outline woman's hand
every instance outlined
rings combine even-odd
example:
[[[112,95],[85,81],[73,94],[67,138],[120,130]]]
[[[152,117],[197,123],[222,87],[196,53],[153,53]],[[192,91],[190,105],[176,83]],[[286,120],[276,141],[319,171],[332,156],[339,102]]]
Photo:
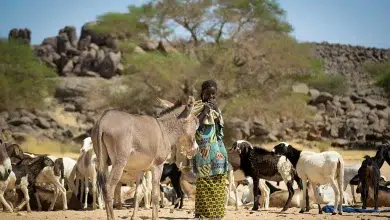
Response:
[[[209,101],[207,102],[211,109],[217,110],[218,108],[217,104],[215,99],[209,99],[211,100],[207,100]]]
[[[208,114],[206,113],[210,113],[209,112],[211,108],[212,107],[208,104],[210,103],[205,102],[207,103],[204,103],[203,113]]]

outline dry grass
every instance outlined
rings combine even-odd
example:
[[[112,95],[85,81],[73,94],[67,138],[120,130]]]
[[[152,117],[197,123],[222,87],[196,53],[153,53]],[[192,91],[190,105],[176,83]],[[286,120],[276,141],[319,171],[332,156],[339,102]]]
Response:
[[[73,127],[79,127],[79,123],[78,123],[76,118],[72,113],[64,111],[64,109],[65,108],[57,106],[54,111],[50,112],[49,113],[49,114],[55,121],[61,125]]]

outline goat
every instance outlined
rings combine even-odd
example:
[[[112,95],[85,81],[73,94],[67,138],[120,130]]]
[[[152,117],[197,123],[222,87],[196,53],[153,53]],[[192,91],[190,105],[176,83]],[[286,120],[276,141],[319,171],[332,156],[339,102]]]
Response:
[[[361,192],[362,200],[363,206],[362,204],[362,209],[366,209],[367,205],[367,199],[369,188],[374,191],[374,202],[375,204],[374,209],[377,210],[378,208],[378,194],[380,175],[380,169],[378,165],[378,161],[374,160],[377,158],[366,155],[358,172],[359,179],[361,183],[362,188]]]
[[[20,210],[24,205],[27,205],[27,211],[31,213],[30,203],[30,199],[29,194],[31,193],[37,196],[36,186],[36,182],[37,178],[41,173],[45,169],[54,167],[54,163],[49,157],[45,156],[40,156],[33,159],[27,164],[21,163],[22,161],[17,164],[13,165],[12,168],[14,175],[14,180],[10,181],[8,188],[11,189],[20,188],[24,195],[24,200],[16,210]]]
[[[235,173],[231,164],[229,162],[228,167],[228,178],[227,195],[228,193],[226,200],[225,206],[227,207],[229,198],[230,196],[230,192],[233,191],[235,196],[235,200],[234,198],[235,204],[235,210],[238,210],[238,205],[239,207],[238,200],[238,195],[236,183],[235,183],[237,178],[235,177]],[[240,179],[241,178],[237,179],[240,180]]]
[[[349,184],[351,188],[351,192],[353,200],[353,204],[356,204],[355,189],[355,187],[354,186],[358,184],[351,184],[350,180],[351,181],[357,174],[361,164],[355,164],[353,165],[346,165],[344,168],[344,180],[343,185],[344,183],[344,187],[343,191],[347,191],[346,190]]]
[[[387,182],[385,177],[381,176],[378,188],[378,207],[380,206],[385,207],[389,207],[390,205],[390,188],[387,187],[390,183],[388,180]],[[370,189],[367,195],[366,205],[369,206],[375,206],[375,198],[373,190],[374,186],[371,181],[368,184]],[[357,193],[361,193],[362,189],[362,184],[359,184],[359,185],[356,190]]]
[[[145,171],[141,179],[140,184],[139,186],[135,188],[135,193],[137,196],[136,198],[139,204],[144,198],[144,205],[146,209],[150,209],[151,199],[152,182],[152,178],[151,171]],[[121,190],[122,184],[124,184],[128,185],[132,182],[134,184],[136,180],[136,176],[135,173],[130,173],[126,171],[125,170],[122,174],[121,178],[115,189],[114,194],[114,204],[116,203],[118,204],[118,208],[121,209],[122,207]]]
[[[272,149],[278,155],[284,155],[290,160],[297,172],[298,176],[302,179],[303,189],[303,199],[308,200],[307,193],[307,181],[311,182],[318,186],[330,183],[334,191],[336,197],[335,202],[335,211],[331,214],[335,216],[337,207],[339,206],[339,214],[342,215],[342,209],[343,193],[341,193],[344,188],[343,186],[344,176],[344,161],[342,156],[338,153],[334,151],[327,151],[319,153],[308,151],[301,151],[284,142],[281,142]],[[320,199],[316,196],[317,206],[318,204],[319,214],[322,214],[322,210],[320,204]],[[303,201],[300,213],[304,212]],[[308,203],[306,200],[306,210],[309,210]],[[316,186],[314,189],[318,189]],[[318,195],[318,193],[314,194]]]
[[[178,198],[174,202],[172,199],[172,205],[174,205],[175,210],[178,206],[181,210],[183,206],[184,192],[183,192],[180,184],[181,172],[177,166],[175,162],[171,164],[165,163],[163,169],[162,175],[160,179],[160,182],[164,182],[168,176],[174,189]],[[164,207],[162,194],[161,194],[160,207]],[[160,184],[160,193],[164,192]]]
[[[319,194],[317,196],[320,198],[320,202],[321,204],[334,205],[335,197],[334,191],[332,190],[328,183],[327,185],[316,186],[319,188],[315,191]],[[351,204],[352,201],[349,195],[349,194],[344,191],[342,191],[344,201],[342,201],[344,205],[348,205]]]
[[[93,200],[92,207],[94,211],[96,208],[96,202],[98,197],[99,209],[103,209],[102,205],[102,201],[100,198],[100,194],[98,194],[97,185],[96,156],[92,147],[92,141],[90,137],[84,138],[84,143],[81,149],[81,154],[77,160],[76,164],[71,172],[69,179],[71,180],[69,185],[73,192],[78,192],[78,181],[75,188],[73,181],[78,173],[84,178],[83,182],[84,188],[82,187],[82,195],[83,193],[83,189],[85,189],[84,209],[86,209],[88,206],[87,200],[89,191],[89,180],[91,180],[92,186],[92,194]]]
[[[4,208],[5,207],[8,211],[12,212],[13,211],[11,207],[5,199],[4,196],[4,192],[7,190],[10,178],[12,177],[9,177],[15,174],[12,171],[11,160],[8,154],[6,147],[6,143],[1,139],[0,140],[0,201]]]
[[[297,175],[295,175],[295,171],[292,165],[285,156],[278,156],[272,152],[262,148],[258,147],[254,147],[247,141],[239,140],[234,142],[231,150],[238,152],[240,156],[240,160],[239,164],[235,164],[232,160],[232,165],[235,170],[240,169],[244,172],[245,176],[250,176],[253,180],[253,184],[254,204],[252,210],[258,210],[259,206],[258,198],[259,194],[259,179],[262,178],[270,181],[274,181],[278,182],[283,180],[286,184],[289,192],[289,198],[281,211],[283,212],[287,210],[288,208],[294,193],[293,186],[294,179],[300,187],[301,186],[301,182]]]
[[[60,176],[60,181],[62,186],[65,188],[65,182],[68,186],[69,189],[69,181],[70,175],[73,169],[76,164],[76,161],[68,157],[61,157],[63,158],[59,158],[54,161],[55,167],[56,172],[59,171],[61,172],[59,173],[54,173],[58,176]]]
[[[49,210],[50,211],[54,209],[54,205],[59,194],[62,194],[63,204],[63,210],[68,210],[67,203],[66,194],[66,190],[60,182],[60,172],[58,166],[54,166],[54,162],[57,158],[53,156],[45,155],[34,155],[29,153],[23,152],[19,145],[15,144],[10,144],[12,145],[7,145],[7,154],[11,156],[11,161],[15,161],[18,165],[27,165],[31,164],[31,162],[40,157],[45,157],[53,161],[53,166],[49,166],[41,169],[39,175],[34,179],[34,183],[38,185],[49,184],[55,187],[55,194],[53,200],[50,205]],[[42,210],[42,208],[39,197],[38,193],[34,190],[36,201],[37,199],[38,210]]]

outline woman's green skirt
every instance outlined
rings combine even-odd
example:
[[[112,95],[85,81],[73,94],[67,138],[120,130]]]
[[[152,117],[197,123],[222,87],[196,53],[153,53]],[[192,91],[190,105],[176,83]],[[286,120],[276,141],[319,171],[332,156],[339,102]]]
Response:
[[[226,174],[224,175],[217,175],[208,177],[198,178],[196,182],[196,188],[195,209],[195,217],[208,218],[222,218],[225,214],[226,185]]]

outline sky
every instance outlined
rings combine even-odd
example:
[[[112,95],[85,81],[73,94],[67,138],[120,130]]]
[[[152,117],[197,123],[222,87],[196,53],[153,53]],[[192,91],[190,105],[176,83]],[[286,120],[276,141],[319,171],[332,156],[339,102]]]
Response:
[[[383,48],[390,48],[390,0],[279,0],[281,7],[287,11],[287,19],[292,25],[294,29],[293,36],[300,41],[320,42],[327,41],[330,43],[338,43]],[[13,28],[30,28],[32,31],[32,44],[40,44],[44,38],[57,35],[59,29],[67,25],[72,25],[77,27],[79,35],[81,26],[86,22],[95,20],[97,15],[103,14],[107,12],[126,12],[128,4],[142,4],[143,0],[53,0],[0,0],[0,37],[7,37],[9,32]]]

